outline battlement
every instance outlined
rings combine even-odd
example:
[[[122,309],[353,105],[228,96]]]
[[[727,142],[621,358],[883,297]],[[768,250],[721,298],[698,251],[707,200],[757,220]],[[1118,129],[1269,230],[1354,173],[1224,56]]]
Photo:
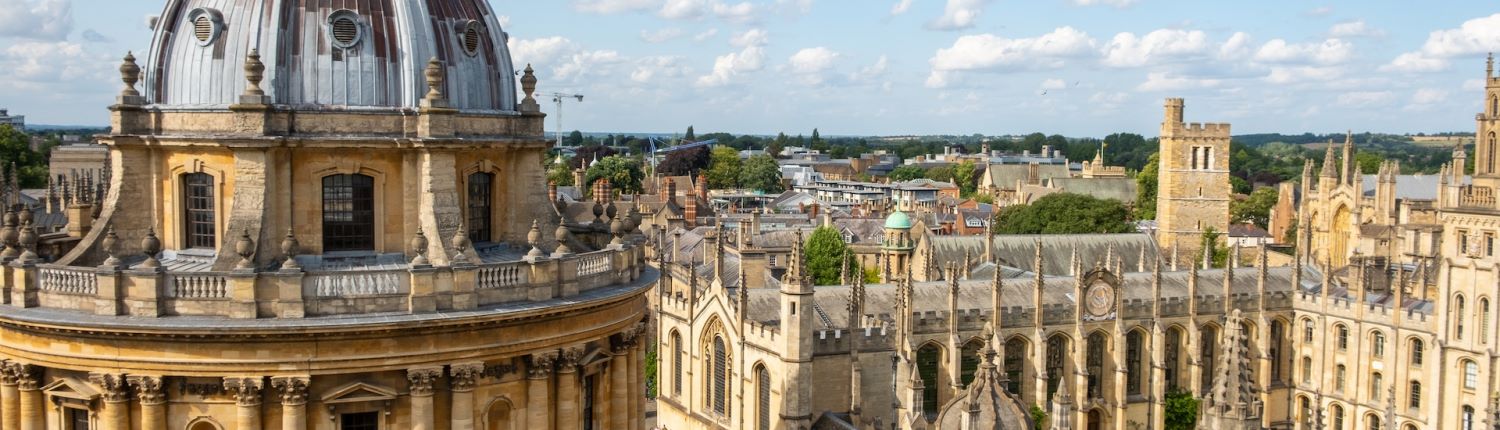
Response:
[[[889,332],[885,326],[877,327],[863,327],[852,330],[838,329],[817,330],[813,342],[814,354],[821,355],[847,353],[852,346],[856,345],[863,351],[890,350],[893,344],[893,333]]]

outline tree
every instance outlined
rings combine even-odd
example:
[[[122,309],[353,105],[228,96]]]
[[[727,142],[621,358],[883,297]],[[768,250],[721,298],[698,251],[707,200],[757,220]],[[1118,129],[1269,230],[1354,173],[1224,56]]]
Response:
[[[686,133],[683,139],[687,141],[696,141],[696,136],[694,131],[694,127],[690,125],[687,129]]]
[[[642,182],[644,178],[644,174],[639,163],[635,160],[616,155],[602,159],[595,165],[588,169],[586,179],[590,186],[597,180],[603,179],[608,181],[615,192],[623,194],[643,193]]]
[[[1045,426],[1047,422],[1047,412],[1039,406],[1034,404],[1030,408],[1029,412],[1035,427],[1033,428],[1041,429],[1046,428]]]
[[[888,175],[891,181],[898,182],[908,181],[927,177],[926,176],[926,171],[918,166],[912,165],[902,165],[892,170]]]
[[[549,182],[559,186],[570,186],[574,185],[574,180],[571,169],[569,169],[567,163],[553,164],[547,171],[547,177]]]
[[[826,226],[816,228],[806,240],[805,256],[807,269],[815,285],[834,285],[839,282],[845,259],[848,255],[848,248],[841,235],[834,229]]]
[[[574,169],[581,168],[587,168],[594,160],[606,158],[617,154],[617,151],[610,147],[598,145],[591,145],[576,148],[574,157],[569,160],[569,167]]]
[[[584,141],[584,137],[582,133],[577,130],[573,130],[564,141],[567,146],[578,146],[582,145]]]
[[[1199,400],[1194,398],[1189,392],[1178,390],[1172,390],[1166,394],[1164,409],[1164,430],[1192,430],[1196,428],[1199,408]]]
[[[787,136],[783,133],[778,133],[778,136],[766,146],[765,150],[767,154],[774,158],[779,158],[787,143]]]
[[[956,169],[951,166],[941,166],[928,169],[925,175],[927,178],[935,181],[948,182],[954,182]]]
[[[646,386],[646,397],[650,399],[655,399],[657,394],[658,380],[658,355],[655,343],[651,342],[645,342],[646,346],[644,369],[645,382]]]
[[[1135,230],[1129,222],[1129,213],[1122,203],[1116,200],[1099,199],[1091,196],[1068,193],[1057,193],[1042,197],[1028,205],[1014,205],[1000,209],[995,216],[992,229],[996,234],[1076,234],[1099,233],[1127,233]]]
[[[1227,246],[1220,244],[1219,237],[1224,234],[1211,227],[1206,227],[1202,234],[1202,249],[1206,249],[1210,250],[1210,267],[1225,267],[1229,256],[1229,252]]]
[[[709,167],[705,173],[709,187],[715,189],[733,188],[738,186],[741,169],[741,161],[736,150],[726,146],[718,146],[711,151]]]
[[[812,133],[810,140],[810,145],[815,146],[815,147],[820,145],[824,142],[820,135],[819,129],[815,128]]]
[[[33,150],[30,146],[30,136],[8,125],[0,125],[0,164],[0,174],[10,175],[10,170],[13,166],[18,170],[16,174],[22,188],[38,188],[45,187],[47,182],[47,158],[44,154]]]
[[[669,152],[657,168],[660,173],[673,176],[693,175],[705,168],[709,165],[710,154],[706,145],[689,149]]]
[[[778,193],[784,190],[782,182],[782,176],[779,166],[770,155],[757,155],[745,161],[740,172],[739,183],[741,187],[766,193]]]
[[[975,191],[977,186],[977,171],[975,163],[971,159],[967,159],[954,167],[954,180],[960,188],[961,195],[966,196],[972,195]]]
[[[1275,188],[1266,187],[1253,191],[1247,199],[1232,201],[1230,205],[1231,220],[1235,223],[1241,223],[1250,222],[1263,229],[1268,227],[1270,211],[1275,205],[1279,197]]]
[[[1156,208],[1158,188],[1159,164],[1159,154],[1152,154],[1145,165],[1136,176],[1137,188],[1137,197],[1135,203],[1135,218],[1140,219],[1156,219]]]

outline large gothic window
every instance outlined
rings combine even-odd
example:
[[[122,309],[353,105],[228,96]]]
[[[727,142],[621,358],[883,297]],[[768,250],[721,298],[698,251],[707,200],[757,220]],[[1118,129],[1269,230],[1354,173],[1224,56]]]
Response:
[[[1097,332],[1092,334],[1088,337],[1087,354],[1087,389],[1089,398],[1102,398],[1102,382],[1104,374],[1103,365],[1104,360],[1105,338],[1103,334]]]
[[[375,245],[374,192],[374,182],[372,177],[359,174],[337,174],[322,178],[322,200],[323,218],[322,226],[323,242],[323,251],[352,251],[373,250]]]
[[[771,416],[770,375],[765,366],[758,366],[755,373],[756,377],[757,403],[757,430],[771,430]]]
[[[1127,336],[1126,359],[1127,363],[1126,392],[1130,395],[1138,395],[1142,394],[1141,385],[1142,372],[1141,365],[1143,348],[1142,347],[1142,336],[1141,332],[1137,330],[1132,330]]]
[[[1025,341],[1018,338],[1013,338],[1005,343],[1004,370],[1008,379],[1007,390],[1012,394],[1019,394],[1021,389],[1024,361],[1026,356],[1027,358]]]
[[[1168,329],[1166,335],[1164,357],[1165,366],[1164,375],[1167,391],[1175,390],[1179,388],[1178,382],[1180,365],[1180,349],[1182,334],[1180,330],[1175,327]]]
[[[1206,393],[1212,386],[1216,362],[1215,353],[1218,346],[1216,332],[1215,328],[1211,326],[1204,326],[1200,331],[1199,345],[1200,351],[1200,375],[1202,388]]]
[[[1047,387],[1048,400],[1051,400],[1064,376],[1064,362],[1067,351],[1067,341],[1062,335],[1055,335],[1047,341],[1046,357]]]
[[[182,175],[181,179],[183,188],[184,229],[187,248],[205,248],[210,249],[217,248],[216,235],[214,179],[211,175],[204,173],[190,173]]]
[[[728,353],[724,338],[716,336],[712,340],[711,362],[709,367],[711,374],[710,380],[711,384],[708,398],[712,411],[723,416],[728,416],[728,393],[730,389],[730,382],[728,364]]]
[[[488,242],[492,240],[492,227],[493,185],[494,175],[490,173],[472,173],[468,177],[467,225],[469,238],[474,243]]]
[[[961,383],[965,388],[972,382],[980,360],[979,353],[983,346],[983,342],[978,339],[974,339],[964,345],[962,349],[961,363]]]
[[[931,344],[926,344],[917,351],[917,366],[920,377],[923,383],[923,411],[929,418],[935,417],[938,411],[939,364],[942,360],[941,351],[938,346]]]
[[[670,340],[672,351],[672,371],[673,395],[680,396],[682,392],[683,372],[683,364],[685,352],[679,332],[673,331],[670,336]]]
[[[1283,382],[1283,361],[1284,361],[1282,345],[1284,341],[1285,331],[1285,324],[1278,320],[1271,323],[1271,330],[1269,346],[1269,354],[1271,369],[1270,378],[1273,383]]]

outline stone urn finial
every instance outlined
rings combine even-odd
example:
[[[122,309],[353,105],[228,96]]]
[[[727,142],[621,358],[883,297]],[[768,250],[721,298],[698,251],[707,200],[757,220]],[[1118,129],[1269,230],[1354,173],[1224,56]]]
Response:
[[[260,96],[265,94],[264,90],[259,86],[264,77],[265,66],[262,62],[257,48],[252,48],[246,58],[244,66],[244,70],[248,85],[245,90],[244,95],[251,96]]]
[[[604,205],[605,203],[605,214],[608,219],[613,220],[617,218],[618,212],[618,208],[608,200],[607,196]]]
[[[21,204],[17,212],[19,225],[25,226],[33,223],[34,215],[33,210],[35,209],[29,205]]]
[[[429,242],[420,226],[418,228],[415,235],[410,242],[410,246],[413,252],[418,255],[411,261],[411,266],[421,266],[428,265],[429,261],[425,255],[428,250]]]
[[[141,94],[135,89],[135,84],[139,81],[141,69],[136,63],[132,52],[128,52],[119,68],[124,86],[120,94],[121,96],[132,97],[136,97]]]
[[[26,220],[23,225],[19,234],[19,238],[22,250],[19,260],[24,263],[36,261],[39,258],[35,251],[37,246],[38,238],[35,230],[35,226],[30,220]]]
[[[616,217],[611,220],[609,227],[610,227],[610,233],[614,236],[609,245],[623,245],[624,243],[623,238],[625,230],[625,224],[620,217]]]
[[[604,224],[605,222],[602,217],[605,212],[602,204],[595,200],[592,207],[592,212],[595,218],[593,222],[595,224]]]
[[[101,241],[100,250],[108,256],[102,265],[113,268],[120,266],[120,261],[118,257],[118,237],[113,226],[109,226],[105,238]]]
[[[235,252],[241,259],[235,268],[241,270],[254,269],[253,257],[255,250],[254,242],[251,237],[249,229],[244,229],[235,246]]]
[[[0,259],[8,259],[20,256],[19,241],[18,220],[14,211],[7,207],[3,215],[3,227],[0,227],[0,245],[4,245],[4,250],[0,254]]]
[[[538,81],[535,75],[531,64],[527,64],[522,76],[521,81],[523,92],[525,96],[523,103],[531,104],[536,102],[534,95],[536,89],[536,85]]]
[[[300,267],[295,258],[298,254],[300,250],[300,245],[297,239],[293,228],[289,227],[285,236],[281,244],[281,251],[285,258],[281,267],[282,270],[298,270]]]
[[[434,106],[440,101],[444,99],[444,95],[441,89],[444,83],[444,70],[442,64],[436,57],[432,57],[429,61],[424,73],[429,90],[424,99]]]
[[[544,252],[539,248],[541,240],[541,234],[538,221],[534,219],[527,236],[527,240],[531,248],[526,257],[531,258],[539,258],[544,256]]]
[[[471,241],[469,237],[469,231],[463,222],[460,223],[451,241],[455,251],[455,255],[453,259],[453,263],[463,263],[467,261],[467,251],[471,245]]]
[[[627,219],[629,223],[627,230],[633,233],[640,228],[642,220],[642,214],[637,205],[632,205],[627,215]]]
[[[566,254],[571,254],[572,252],[566,244],[568,236],[570,233],[567,227],[559,222],[559,225],[555,231],[554,235],[558,245],[553,254],[563,255]]]
[[[146,260],[139,266],[145,268],[156,268],[160,267],[160,263],[156,256],[161,250],[161,243],[154,231],[154,227],[148,227],[146,234],[142,239],[141,244],[142,253],[146,255]]]

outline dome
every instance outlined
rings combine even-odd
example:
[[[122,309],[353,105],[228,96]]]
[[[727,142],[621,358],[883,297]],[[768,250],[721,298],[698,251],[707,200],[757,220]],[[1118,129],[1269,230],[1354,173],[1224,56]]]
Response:
[[[884,228],[889,229],[910,229],[913,225],[909,216],[898,210],[889,215],[885,221]]]
[[[173,108],[224,108],[237,103],[247,84],[245,70],[246,56],[256,49],[265,68],[261,84],[271,104],[301,109],[327,109],[340,110],[417,108],[427,89],[424,72],[430,59],[437,59],[446,69],[445,92],[450,107],[462,110],[508,112],[517,110],[515,75],[506,43],[508,37],[485,0],[363,1],[332,2],[343,6],[331,8],[327,0],[170,0],[156,21],[149,57],[142,65],[146,103]]]

